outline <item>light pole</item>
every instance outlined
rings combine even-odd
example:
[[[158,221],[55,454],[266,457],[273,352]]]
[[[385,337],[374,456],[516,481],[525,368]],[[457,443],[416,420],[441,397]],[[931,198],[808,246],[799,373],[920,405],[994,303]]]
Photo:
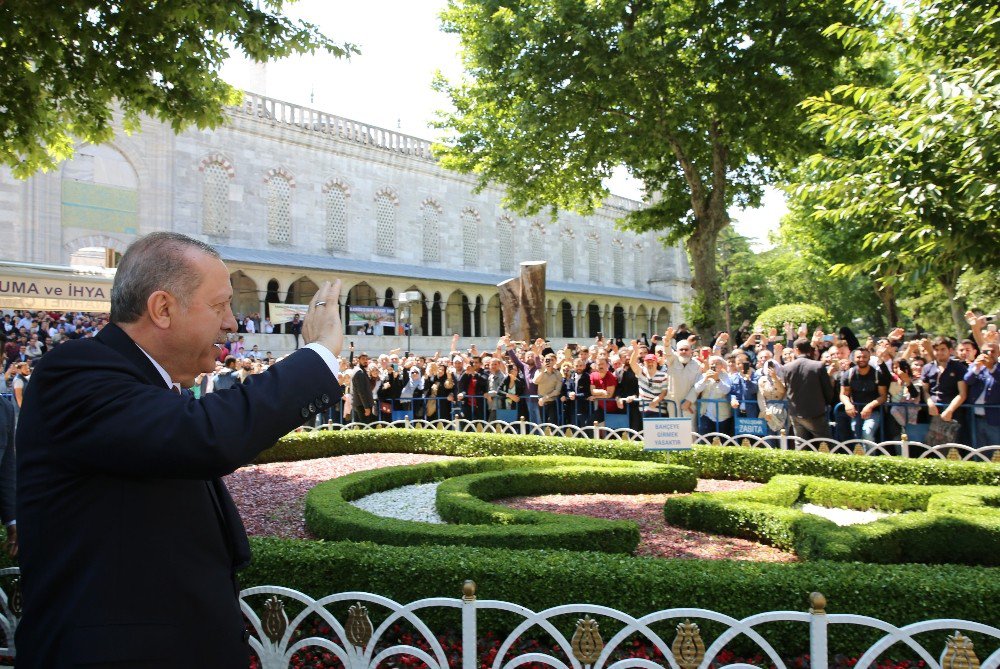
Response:
[[[412,329],[412,308],[411,304],[416,301],[422,299],[420,291],[407,291],[401,293],[399,297],[399,302],[404,308],[404,316],[406,320],[407,348],[407,354],[410,354],[410,349]]]

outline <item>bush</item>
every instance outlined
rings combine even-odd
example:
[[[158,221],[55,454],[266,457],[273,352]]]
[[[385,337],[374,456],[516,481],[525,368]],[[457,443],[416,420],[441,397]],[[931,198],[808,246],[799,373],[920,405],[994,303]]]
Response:
[[[1000,565],[1000,510],[990,506],[1000,500],[1000,492],[994,488],[970,486],[957,487],[850,483],[806,477],[779,476],[759,490],[734,493],[695,494],[687,497],[668,499],[664,506],[665,519],[676,525],[762,541],[796,553],[800,558],[887,563],[951,563],[990,566]],[[869,524],[841,527],[828,520],[789,507],[800,501],[831,507],[920,512],[887,517]]]
[[[796,329],[804,321],[809,327],[810,337],[813,330],[818,326],[828,326],[830,322],[830,316],[824,309],[818,306],[804,303],[795,303],[791,304],[777,305],[766,310],[760,314],[754,323],[754,327],[766,330],[773,327],[778,329],[779,333],[783,333],[783,326],[785,322],[791,322]]]
[[[1000,465],[989,463],[957,462],[944,460],[922,460],[887,457],[854,456],[751,448],[698,446],[690,451],[671,453],[643,450],[640,442],[456,432],[433,430],[381,429],[377,430],[329,430],[292,434],[282,438],[275,446],[261,453],[256,463],[300,460],[352,454],[394,452],[419,453],[473,457],[521,455],[526,456],[569,456],[679,464],[694,468],[702,478],[735,479],[764,482],[779,474],[797,474],[871,483],[904,483],[962,485],[1000,485]]]
[[[720,611],[738,619],[767,610],[806,610],[808,593],[819,590],[828,598],[828,612],[868,615],[899,625],[936,618],[960,618],[989,623],[996,619],[995,607],[1000,595],[1000,580],[995,569],[955,566],[845,564],[830,562],[779,564],[727,561],[667,560],[588,552],[495,549],[445,546],[408,547],[346,542],[340,543],[252,538],[253,563],[240,574],[241,587],[281,584],[316,597],[347,591],[375,592],[403,603],[429,597],[459,597],[463,580],[472,578],[478,585],[478,597],[511,601],[538,611],[569,603],[601,604],[636,616],[672,607],[697,607]],[[880,635],[846,625],[832,625],[830,648],[839,653],[858,653]],[[807,651],[808,637],[802,624],[763,629],[783,655]],[[510,629],[511,619],[492,618],[480,613],[480,630]],[[978,656],[986,657],[997,645],[974,639]],[[705,640],[712,638],[710,626],[699,621]],[[347,604],[337,614],[343,622]],[[943,647],[945,633],[938,642]]]
[[[404,546],[436,544],[517,548],[554,548],[632,553],[641,539],[636,523],[509,509],[482,500],[514,495],[588,492],[655,493],[693,490],[697,481],[692,470],[682,467],[620,461],[557,457],[508,457],[504,458],[477,458],[359,472],[315,486],[307,495],[305,516],[307,528],[319,538],[333,540],[346,539]],[[377,492],[415,483],[438,481],[448,479],[438,490],[438,506],[443,517],[459,525],[421,523],[377,516],[354,506],[349,501]]]

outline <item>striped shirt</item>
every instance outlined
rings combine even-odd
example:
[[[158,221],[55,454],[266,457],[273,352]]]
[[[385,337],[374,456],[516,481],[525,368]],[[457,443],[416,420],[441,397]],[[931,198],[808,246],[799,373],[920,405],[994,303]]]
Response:
[[[637,375],[639,390],[639,398],[645,405],[659,396],[668,386],[668,374],[666,370],[658,367],[651,377],[646,366],[642,364],[641,368],[641,374]]]

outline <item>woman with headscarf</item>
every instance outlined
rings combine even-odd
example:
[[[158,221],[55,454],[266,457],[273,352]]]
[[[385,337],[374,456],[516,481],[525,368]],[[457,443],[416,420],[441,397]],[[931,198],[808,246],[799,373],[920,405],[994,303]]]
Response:
[[[413,366],[408,370],[407,377],[407,381],[400,391],[399,400],[399,409],[408,412],[415,419],[423,417],[423,408],[421,402],[413,402],[410,400],[422,398],[424,393],[424,381],[417,366]]]

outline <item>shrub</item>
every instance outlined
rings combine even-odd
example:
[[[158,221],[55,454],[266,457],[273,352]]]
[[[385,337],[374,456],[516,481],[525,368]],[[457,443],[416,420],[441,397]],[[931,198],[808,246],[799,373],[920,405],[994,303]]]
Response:
[[[936,618],[960,618],[989,623],[996,619],[995,607],[1000,595],[1000,582],[996,569],[956,566],[846,564],[831,562],[780,564],[729,561],[667,560],[590,552],[494,549],[450,546],[408,547],[346,542],[338,543],[252,538],[253,563],[240,574],[241,587],[281,584],[316,597],[347,591],[374,592],[404,603],[430,597],[459,597],[464,579],[477,581],[479,598],[512,601],[537,611],[569,603],[590,603],[609,606],[636,616],[671,607],[697,607],[720,611],[738,619],[767,610],[806,610],[809,592],[820,591],[828,598],[828,612],[868,615],[899,625]],[[830,647],[841,653],[858,653],[883,633],[868,633],[848,625],[832,625]],[[808,651],[804,625],[769,627],[765,635],[784,654]],[[480,615],[480,630],[510,629],[511,620]],[[996,643],[984,644],[974,639],[978,656],[985,658]],[[705,639],[711,638],[712,628],[700,621]],[[347,603],[337,614],[343,623]]]
[[[697,446],[690,451],[672,453],[643,450],[640,442],[456,432],[412,429],[381,429],[377,430],[337,430],[294,433],[283,438],[273,447],[261,453],[256,463],[299,460],[353,454],[392,452],[420,453],[472,457],[520,455],[527,456],[570,456],[680,464],[694,468],[702,478],[735,479],[764,482],[779,474],[797,474],[871,483],[905,483],[963,485],[1000,485],[1000,464],[843,455],[750,448]]]
[[[508,457],[504,458],[476,458],[359,472],[315,486],[307,495],[305,518],[307,528],[320,539],[368,541],[396,545],[424,545],[435,544],[521,548],[554,548],[631,553],[641,539],[636,523],[510,509],[487,503],[480,498],[494,499],[501,496],[558,492],[668,492],[693,490],[696,482],[693,470],[681,467],[622,461],[556,457]],[[411,484],[449,479],[438,491],[440,513],[459,525],[421,523],[377,516],[354,506],[349,502],[372,493]]]
[[[695,494],[684,498],[668,499],[664,506],[665,517],[671,524],[762,541],[795,552],[800,558],[888,563],[914,562],[927,563],[952,563],[991,566],[1000,565],[1000,511],[990,506],[1000,499],[1000,491],[992,488],[971,486],[956,487],[849,483],[806,477],[779,476],[759,490],[734,493]],[[921,512],[887,517],[868,524],[840,527],[828,520],[789,507],[800,501],[862,510],[873,509]]]
[[[810,337],[813,330],[818,326],[826,326],[830,324],[830,316],[822,307],[803,303],[777,305],[766,310],[759,315],[755,322],[754,327],[766,330],[773,327],[778,329],[779,333],[782,332],[784,322],[792,322],[796,329],[804,321],[809,327]]]

